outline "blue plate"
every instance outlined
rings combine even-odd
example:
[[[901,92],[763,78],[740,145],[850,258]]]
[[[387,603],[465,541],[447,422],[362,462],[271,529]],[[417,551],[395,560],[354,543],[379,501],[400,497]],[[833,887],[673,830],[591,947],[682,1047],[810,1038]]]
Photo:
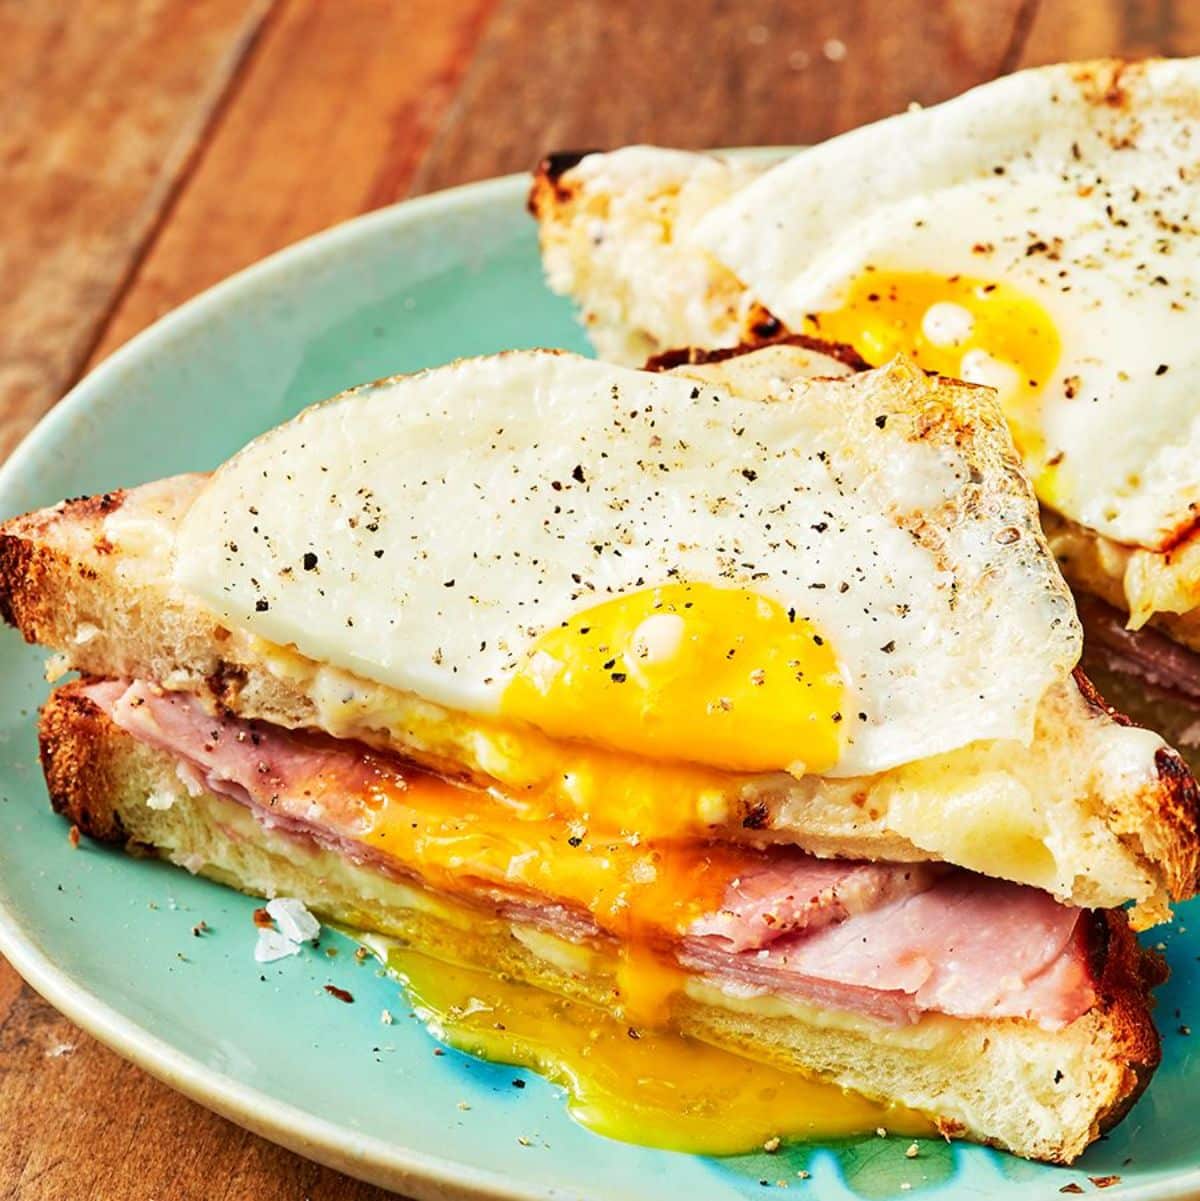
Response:
[[[171,868],[85,843],[72,851],[62,822],[50,813],[36,761],[35,712],[46,693],[39,654],[11,633],[0,639],[0,949],[35,988],[86,1030],[165,1081],[232,1119],[312,1158],[420,1198],[450,1197],[726,1201],[786,1185],[800,1196],[818,1198],[1056,1198],[1071,1181],[1093,1193],[1088,1177],[1120,1176],[1107,1198],[1200,1197],[1200,1014],[1194,1009],[1200,953],[1200,906],[1183,906],[1177,927],[1162,937],[1174,974],[1158,1000],[1165,1061],[1148,1092],[1124,1123],[1072,1170],[1052,1169],[975,1147],[926,1142],[915,1160],[903,1155],[909,1139],[876,1139],[719,1160],[648,1150],[604,1140],[573,1124],[557,1089],[532,1076],[524,1090],[511,1087],[518,1072],[448,1052],[440,1056],[389,980],[353,958],[351,944],[329,934],[321,950],[265,967],[254,963],[253,901]],[[467,355],[538,345],[588,349],[567,307],[543,287],[533,225],[523,211],[525,180],[513,177],[417,200],[334,228],[239,275],[167,317],[104,363],[50,414],[0,472],[0,515],[185,470],[210,469],[259,432],[350,384]],[[323,990],[327,982],[351,990],[355,1004],[339,1004]],[[194,939],[190,928],[203,918],[212,934]],[[398,1014],[395,1026],[380,1023],[385,1007]]]

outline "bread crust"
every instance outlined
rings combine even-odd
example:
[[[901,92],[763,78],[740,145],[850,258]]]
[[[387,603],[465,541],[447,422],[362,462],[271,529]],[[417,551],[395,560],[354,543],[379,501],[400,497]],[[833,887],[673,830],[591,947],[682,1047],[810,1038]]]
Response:
[[[860,1029],[806,1025],[802,1017],[748,1015],[690,994],[678,998],[672,1017],[685,1032],[756,1057],[829,1078],[881,1099],[915,1097],[947,1136],[967,1137],[1035,1158],[1069,1163],[1125,1113],[1143,1091],[1160,1059],[1159,1042],[1149,1014],[1149,990],[1166,975],[1161,958],[1140,948],[1122,912],[1091,914],[1090,941],[1098,1001],[1091,1011],[1061,1031],[1043,1031],[1030,1022],[936,1019],[947,1026],[934,1052],[916,1045],[900,1050]],[[300,869],[269,853],[267,832],[232,843],[202,811],[206,805],[242,808],[224,798],[190,795],[178,777],[172,757],[127,736],[82,692],[84,681],[57,688],[41,712],[41,754],[55,809],[89,836],[122,844],[136,853],[156,852],[251,893],[285,890],[332,919],[402,937],[435,956],[448,945],[469,962],[606,1008],[612,1007],[614,980],[607,966],[568,973],[531,954],[506,924],[480,910],[476,929],[465,935],[422,914],[335,893],[331,873],[301,856]],[[1003,1091],[1024,1082],[1031,1096],[1014,1107]],[[999,1075],[1019,1059],[1023,1073],[1006,1085]],[[973,1074],[973,1088],[956,1088],[955,1073]],[[151,792],[170,799],[168,806],[145,804]],[[220,862],[222,851],[236,845],[236,858]],[[1023,1109],[1037,1112],[1036,1125]]]

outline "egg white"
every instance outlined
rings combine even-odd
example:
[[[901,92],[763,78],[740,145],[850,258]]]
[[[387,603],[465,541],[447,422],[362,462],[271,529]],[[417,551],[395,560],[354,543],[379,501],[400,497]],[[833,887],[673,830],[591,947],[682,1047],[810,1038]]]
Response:
[[[226,620],[311,657],[466,713],[494,714],[510,676],[541,631],[611,596],[677,579],[758,590],[814,622],[832,642],[847,678],[844,750],[832,775],[866,774],[984,739],[1028,739],[1038,701],[1077,661],[1080,635],[1069,596],[1037,526],[1036,508],[990,392],[935,385],[908,361],[845,380],[805,380],[802,354],[790,379],[777,351],[766,374],[747,357],[746,377],[772,381],[772,404],[747,398],[709,380],[644,373],[560,353],[531,351],[470,360],[344,394],[263,436],[218,470],[183,520],[177,542],[175,578]]]
[[[1200,339],[1200,223],[1195,212],[1200,159],[1200,58],[1139,64],[1077,64],[1027,71],[989,83],[941,106],[902,114],[800,153],[743,188],[686,231],[689,242],[733,271],[753,295],[787,324],[800,329],[806,314],[836,306],[843,287],[866,268],[958,274],[1005,282],[1023,291],[1050,313],[1062,343],[1061,361],[1041,393],[1041,446],[1035,472],[1051,460],[1061,465],[1052,507],[1117,541],[1159,549],[1200,512]]]

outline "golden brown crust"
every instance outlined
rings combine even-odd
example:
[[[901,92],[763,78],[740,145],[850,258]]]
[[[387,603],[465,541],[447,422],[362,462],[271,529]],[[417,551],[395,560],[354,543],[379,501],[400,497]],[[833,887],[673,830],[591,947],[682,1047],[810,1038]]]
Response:
[[[551,212],[554,204],[567,203],[574,191],[562,182],[562,177],[590,154],[602,152],[594,148],[581,151],[558,151],[547,154],[539,162],[534,170],[532,183],[527,199],[527,209],[536,219]]]
[[[82,832],[95,839],[107,842],[126,842],[126,830],[111,802],[121,791],[119,781],[114,778],[114,757],[111,753],[112,740],[121,733],[104,712],[81,692],[85,681],[78,681],[54,691],[41,710],[39,728],[39,753],[52,807]]]
[[[1140,839],[1145,850],[1157,859],[1172,897],[1182,899],[1192,896],[1200,883],[1200,839],[1196,836],[1200,825],[1200,787],[1185,762],[1175,750],[1163,745],[1154,753],[1158,787],[1136,791],[1127,799],[1123,813],[1110,819],[1121,823],[1121,834]],[[1106,702],[1079,667],[1074,670],[1075,680],[1086,702],[1120,725],[1130,726],[1136,723]]]
[[[1150,1015],[1151,990],[1166,981],[1168,970],[1162,956],[1140,947],[1122,911],[1107,911],[1092,916],[1098,935],[1094,940],[1097,956],[1101,961],[1098,984],[1098,1006],[1125,1068],[1097,1120],[1099,1132],[1108,1131],[1120,1121],[1145,1090],[1161,1060],[1161,1042]]]

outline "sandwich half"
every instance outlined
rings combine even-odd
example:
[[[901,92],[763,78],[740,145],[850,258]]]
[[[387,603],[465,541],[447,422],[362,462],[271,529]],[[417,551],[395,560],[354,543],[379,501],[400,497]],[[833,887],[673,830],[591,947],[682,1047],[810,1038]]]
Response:
[[[1135,1101],[1159,1058],[1148,993],[1162,969],[1131,934],[1195,891],[1197,785],[1158,735],[1124,724],[1077,671],[1080,627],[992,392],[929,377],[907,359],[861,373],[816,344],[784,344],[649,373],[538,350],[476,359],[347,393],[264,435],[216,471],[78,500],[9,521],[0,531],[0,602],[7,619],[84,678],[56,690],[42,713],[42,755],[52,803],[81,829],[260,895],[294,895],[328,918],[609,1010],[635,1029],[666,1028],[926,1114],[944,1132],[1067,1163]]]
[[[915,109],[793,155],[772,168],[708,155],[637,146],[605,154],[553,156],[541,164],[531,192],[550,285],[575,299],[600,354],[627,363],[680,346],[726,348],[788,330],[843,341],[876,366],[903,350],[928,370],[995,386],[1045,514],[1047,534],[1071,585],[1091,596],[1086,616],[1093,646],[1115,665],[1162,683],[1163,663],[1154,639],[1126,638],[1113,630],[1152,627],[1190,651],[1200,650],[1200,414],[1196,408],[1200,361],[1193,334],[1200,277],[1200,234],[1191,214],[1200,143],[1200,59],[1068,64],[1020,72],[928,110]],[[1200,676],[1193,660],[1178,691],[1194,699]]]

